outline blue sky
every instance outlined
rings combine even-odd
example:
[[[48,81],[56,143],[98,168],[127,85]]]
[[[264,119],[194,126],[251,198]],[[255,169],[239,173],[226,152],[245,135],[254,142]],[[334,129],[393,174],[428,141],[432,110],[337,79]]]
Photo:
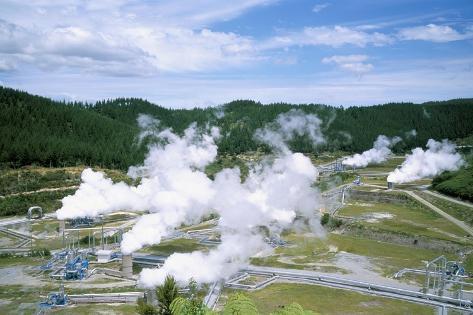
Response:
[[[59,99],[92,101],[99,99],[119,97],[141,97],[167,107],[213,106],[237,99],[254,99],[262,102],[321,103],[333,105],[368,105],[398,101],[419,102],[473,96],[473,1],[359,0],[355,1],[259,0],[228,1],[220,0],[161,0],[157,1],[121,0],[82,1],[76,0],[42,0],[20,1],[0,0],[0,84]]]

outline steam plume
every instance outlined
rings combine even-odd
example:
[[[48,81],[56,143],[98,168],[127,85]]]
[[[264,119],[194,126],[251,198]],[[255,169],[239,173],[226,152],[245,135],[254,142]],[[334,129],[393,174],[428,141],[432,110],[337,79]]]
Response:
[[[152,146],[143,165],[129,168],[129,175],[133,177],[142,176],[141,184],[137,186],[129,186],[122,182],[114,184],[110,179],[104,177],[103,173],[87,169],[82,172],[82,183],[74,195],[65,197],[62,201],[62,206],[57,212],[58,219],[64,219],[88,216],[95,217],[101,214],[124,210],[139,211],[148,210],[150,214],[144,215],[130,231],[124,235],[124,239],[121,245],[123,253],[129,253],[140,248],[145,245],[159,243],[162,237],[166,235],[182,223],[196,223],[210,211],[209,204],[215,193],[211,181],[202,170],[206,165],[214,160],[217,154],[217,147],[214,140],[219,136],[218,129],[213,128],[204,134],[198,131],[194,124],[185,130],[184,134],[181,138],[169,129],[154,133],[162,142]],[[139,121],[141,125],[150,126],[152,118],[140,116]],[[148,136],[155,132],[147,128],[140,137]]]
[[[427,143],[427,150],[424,151],[422,148],[415,148],[410,155],[408,155],[401,167],[396,169],[390,173],[387,179],[388,182],[401,183],[410,182],[424,178],[435,176],[445,171],[451,171],[459,169],[464,163],[462,156],[456,152],[456,145],[447,140],[443,140],[442,142],[438,142],[430,138]]]
[[[356,154],[352,156],[345,159],[342,163],[345,165],[353,167],[365,167],[371,164],[378,164],[386,161],[391,153],[391,148],[396,144],[401,141],[400,137],[389,138],[383,135],[379,135],[373,144],[373,148],[370,149],[360,154]]]
[[[83,172],[83,182],[76,193],[63,199],[63,207],[56,212],[60,219],[84,216],[92,216],[120,210],[149,210],[149,214],[143,215],[132,229],[124,235],[121,247],[124,254],[138,250],[146,245],[155,244],[183,223],[189,224],[199,222],[206,214],[218,213],[222,244],[206,253],[202,252],[172,254],[161,269],[144,269],[140,276],[140,284],[149,287],[161,284],[167,274],[172,274],[180,283],[186,283],[191,277],[201,283],[209,282],[224,278],[235,272],[253,255],[267,246],[263,241],[262,226],[272,233],[279,233],[282,229],[291,225],[297,214],[313,219],[313,228],[321,234],[322,229],[314,212],[320,200],[319,193],[312,185],[318,174],[310,159],[299,153],[291,153],[286,144],[295,135],[307,134],[316,143],[323,141],[319,119],[313,115],[306,117],[299,111],[293,111],[279,116],[271,127],[260,130],[263,140],[278,148],[278,155],[272,160],[267,159],[251,169],[245,181],[241,182],[239,168],[225,169],[218,173],[213,182],[203,172],[204,167],[215,160],[217,152],[215,141],[219,136],[218,128],[210,128],[205,132],[201,132],[193,124],[180,136],[167,129],[158,132],[159,123],[148,117],[141,116],[138,123],[145,128],[141,138],[156,135],[161,141],[151,147],[143,165],[130,168],[128,174],[133,177],[143,177],[139,186],[129,186],[123,183],[115,184],[101,173],[88,169]]]
[[[285,113],[279,114],[275,121],[262,128],[256,130],[255,134],[255,138],[260,141],[267,144],[282,153],[286,153],[290,152],[287,142],[291,140],[296,136],[307,135],[314,145],[320,144],[325,142],[321,129],[322,122],[316,115],[310,114],[306,114],[301,110],[293,109]]]

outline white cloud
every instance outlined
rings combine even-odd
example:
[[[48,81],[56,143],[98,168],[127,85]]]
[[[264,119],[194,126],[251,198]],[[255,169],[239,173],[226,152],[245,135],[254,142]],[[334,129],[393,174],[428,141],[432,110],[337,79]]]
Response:
[[[330,57],[326,57],[322,59],[322,63],[329,64],[336,64],[340,69],[354,73],[360,75],[369,72],[374,68],[372,64],[364,62],[370,58],[366,55],[335,55]]]
[[[319,3],[321,4],[317,4],[313,7],[312,11],[315,13],[318,13],[330,6],[330,3]]]
[[[0,72],[9,71],[10,71],[16,68],[15,64],[7,60],[4,60],[0,59]]]
[[[258,54],[253,48],[253,39],[242,37],[233,33],[216,32],[206,29],[196,31],[185,28],[163,28],[116,26],[114,30],[102,29],[99,33],[90,28],[74,26],[58,27],[42,31],[28,30],[22,27],[0,21],[0,53],[8,54],[17,59],[19,55],[29,56],[30,63],[43,68],[55,68],[63,66],[78,67],[86,71],[122,74],[150,74],[161,71],[171,72],[206,71],[248,63],[258,59]]]
[[[449,26],[444,25],[428,24],[429,25],[413,27],[404,28],[399,31],[398,36],[401,40],[419,40],[437,42],[441,43],[444,42],[456,41],[468,39],[473,39],[473,28],[469,28],[463,33],[461,33]]]
[[[212,0],[203,0],[197,7],[189,0],[181,1],[139,2],[130,0],[108,1],[103,2],[70,0],[64,1],[34,1],[23,3],[6,0],[2,5],[0,16],[0,53],[9,54],[9,59],[47,70],[76,68],[79,72],[100,72],[113,75],[149,75],[161,72],[183,72],[208,71],[250,63],[261,59],[251,38],[228,32],[216,32],[202,26],[208,23],[230,19],[254,7],[272,4],[276,0],[247,0],[234,3]]]
[[[447,58],[443,60],[431,59],[420,61],[406,61],[401,65],[394,63],[386,69],[383,62],[375,71],[369,72],[360,77],[338,72],[319,72],[308,75],[291,76],[274,74],[255,77],[245,75],[239,76],[200,76],[177,74],[155,77],[138,77],[131,80],[127,77],[88,76],[84,81],[84,76],[74,73],[68,74],[53,72],[42,73],[41,77],[20,73],[7,82],[9,86],[41,95],[58,95],[62,93],[77,95],[83,100],[91,101],[117,97],[145,97],[151,101],[167,107],[181,107],[186,108],[205,107],[211,104],[222,104],[237,99],[251,99],[265,103],[278,102],[301,103],[319,103],[335,105],[367,105],[391,102],[420,102],[471,97],[471,85],[473,81],[473,72],[464,69],[464,65],[472,63],[472,59],[454,59]],[[441,71],[430,66],[434,63],[443,67]]]
[[[393,41],[389,36],[379,33],[369,33],[341,26],[329,27],[307,27],[283,36],[271,37],[260,42],[250,37],[228,32],[218,32],[202,26],[217,19],[224,20],[234,17],[251,8],[275,3],[275,0],[248,0],[234,4],[211,0],[202,1],[198,9],[191,5],[185,6],[190,0],[178,3],[170,1],[156,2],[139,2],[123,0],[100,3],[69,0],[64,2],[54,1],[38,1],[22,4],[7,1],[4,12],[0,12],[0,53],[9,54],[10,63],[19,65],[23,64],[49,71],[58,70],[73,70],[80,73],[102,73],[118,76],[146,76],[164,72],[168,73],[207,72],[252,64],[264,60],[270,60],[279,64],[282,60],[294,63],[295,59],[284,56],[277,56],[268,50],[300,46],[324,45],[334,47],[353,45],[361,47],[368,45],[382,46]],[[350,71],[361,73],[369,70],[365,64],[348,64],[343,67]],[[53,21],[65,21],[62,25]],[[15,10],[23,14],[15,14]]]
[[[393,39],[389,36],[385,34],[376,32],[370,33],[342,26],[338,26],[330,27],[323,26],[319,27],[305,27],[300,31],[289,33],[288,34],[271,38],[262,44],[260,48],[267,49],[271,49],[295,46],[310,46],[323,45],[337,48],[346,45],[354,45],[360,47],[364,47],[368,45],[379,46],[387,45],[392,43]]]

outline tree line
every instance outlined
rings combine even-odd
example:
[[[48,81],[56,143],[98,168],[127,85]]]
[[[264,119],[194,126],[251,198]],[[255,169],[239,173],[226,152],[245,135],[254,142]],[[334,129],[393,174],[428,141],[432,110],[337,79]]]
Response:
[[[467,137],[473,134],[473,99],[458,99],[440,102],[430,102],[421,104],[403,103],[393,103],[375,106],[343,108],[318,104],[295,104],[277,103],[265,105],[249,100],[238,100],[213,108],[175,109],[165,108],[137,98],[121,98],[93,103],[57,101],[5,87],[0,87],[0,163],[11,166],[36,165],[53,166],[88,165],[124,169],[142,161],[147,150],[146,146],[137,142],[139,130],[136,120],[139,114],[147,114],[161,121],[162,126],[169,127],[180,134],[192,121],[202,127],[208,124],[220,127],[222,136],[218,143],[220,155],[230,155],[259,150],[269,151],[268,147],[256,141],[253,137],[255,130],[272,121],[280,114],[296,108],[308,113],[316,114],[323,121],[322,128],[327,141],[315,147],[306,137],[296,137],[290,145],[294,151],[315,153],[340,150],[348,152],[358,152],[368,149],[379,134],[390,136],[402,135],[414,129],[418,132],[416,137],[407,137],[393,149],[399,153],[424,144],[430,138],[441,139],[445,138],[454,139]]]

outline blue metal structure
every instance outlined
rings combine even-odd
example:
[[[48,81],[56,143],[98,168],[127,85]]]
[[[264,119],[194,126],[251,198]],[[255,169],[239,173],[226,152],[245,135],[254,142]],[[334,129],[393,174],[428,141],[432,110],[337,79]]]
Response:
[[[65,266],[64,271],[64,279],[67,280],[81,280],[87,277],[89,263],[87,259],[83,259],[79,254],[68,261]]]
[[[356,184],[354,185],[360,186],[362,184],[361,180],[361,176],[356,176],[355,181],[354,179],[353,184]]]
[[[78,218],[72,219],[70,221],[70,225],[75,228],[78,227],[86,226],[90,226],[93,224],[94,220],[93,218],[87,217],[82,217]]]
[[[39,304],[40,308],[45,309],[56,307],[65,306],[68,304],[69,300],[68,296],[64,293],[64,288],[65,287],[61,286],[61,290],[59,292],[55,292],[49,293],[46,301],[42,302]]]

